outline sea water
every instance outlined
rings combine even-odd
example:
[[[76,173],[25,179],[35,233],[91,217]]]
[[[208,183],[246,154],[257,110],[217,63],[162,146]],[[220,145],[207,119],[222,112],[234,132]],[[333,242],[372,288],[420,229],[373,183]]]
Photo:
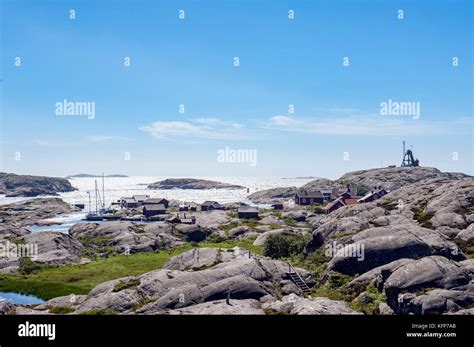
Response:
[[[177,189],[157,190],[147,189],[148,184],[168,178],[156,176],[134,176],[130,177],[105,178],[105,202],[107,206],[123,197],[130,197],[134,195],[148,195],[152,197],[190,202],[201,203],[207,200],[215,200],[222,204],[236,202],[242,202],[253,205],[247,195],[263,190],[281,187],[299,187],[315,179],[313,178],[289,178],[267,177],[194,177],[196,178],[209,180],[243,186],[243,189],[206,189],[202,190],[192,189]],[[59,197],[69,204],[85,204],[84,211],[65,214],[49,219],[54,224],[46,226],[31,226],[27,229],[33,232],[46,231],[52,231],[67,232],[70,227],[83,219],[89,211],[89,193],[91,198],[90,210],[95,212],[95,182],[96,180],[102,197],[102,178],[73,178],[69,179],[72,185],[79,190],[65,193],[59,193]],[[6,197],[0,194],[0,204],[8,204],[33,198],[30,197]]]

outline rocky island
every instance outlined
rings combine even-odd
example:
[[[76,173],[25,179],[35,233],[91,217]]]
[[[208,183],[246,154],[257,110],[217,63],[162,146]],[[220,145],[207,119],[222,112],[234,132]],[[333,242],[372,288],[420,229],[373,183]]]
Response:
[[[332,180],[321,178],[312,181],[299,188],[293,187],[283,187],[264,190],[250,194],[249,199],[257,203],[272,203],[279,202],[291,197],[298,191],[311,191],[325,189],[329,189],[335,186],[344,186],[349,185],[356,188],[361,196],[375,187],[382,187],[388,190],[398,189],[407,184],[414,183],[431,178],[462,179],[471,177],[462,173],[454,173],[442,172],[436,168],[424,167],[387,167],[367,170],[363,170],[346,173],[338,179]]]
[[[197,189],[201,190],[208,189],[246,189],[243,186],[213,181],[200,179],[188,178],[169,178],[164,180],[150,184],[148,185],[148,189],[156,189],[154,190],[163,189]]]
[[[25,175],[18,175],[10,173],[0,173],[0,194],[6,194],[7,197],[32,197],[42,195],[56,195],[60,192],[68,192],[76,190],[66,178],[35,176]]]
[[[0,290],[5,291],[21,288],[21,292],[40,296],[48,301],[40,305],[25,305],[0,303],[0,313],[11,314],[294,314],[376,314],[381,315],[474,314],[474,178],[463,174],[443,173],[433,168],[411,167],[398,167],[351,172],[341,177],[336,184],[356,184],[360,189],[383,185],[390,187],[390,192],[374,201],[341,207],[332,213],[323,213],[317,205],[295,205],[278,210],[260,207],[257,218],[240,218],[241,204],[230,204],[215,210],[185,212],[195,218],[195,224],[188,225],[164,221],[137,223],[131,221],[81,222],[71,227],[68,234],[47,233],[33,234],[24,229],[27,224],[51,213],[46,206],[61,205],[58,201],[40,201],[29,205],[15,204],[3,206],[1,212],[5,227],[0,229],[3,238],[21,243],[35,242],[39,245],[41,257],[31,261],[38,267],[26,267],[20,258],[0,268]],[[285,200],[284,195],[290,198],[294,192],[290,187],[280,191],[271,190],[265,198]],[[309,187],[328,187],[336,181],[318,179],[309,183]],[[55,279],[54,271],[60,265],[62,269],[61,278]],[[178,213],[177,207],[170,206],[171,213]],[[22,229],[21,233],[12,232],[12,227]],[[31,212],[32,206],[43,212]]]

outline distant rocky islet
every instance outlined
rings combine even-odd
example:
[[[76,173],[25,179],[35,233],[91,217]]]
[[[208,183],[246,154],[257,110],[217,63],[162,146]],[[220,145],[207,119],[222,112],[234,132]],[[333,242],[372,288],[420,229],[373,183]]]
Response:
[[[33,197],[41,195],[56,195],[63,192],[70,192],[76,190],[66,178],[40,176],[22,175],[18,175],[11,173],[0,173],[0,194],[4,194],[8,197]]]
[[[245,187],[239,185],[231,184],[208,180],[201,179],[187,178],[169,178],[148,185],[148,189],[158,190],[161,189],[196,189],[200,190],[209,189],[245,189]]]

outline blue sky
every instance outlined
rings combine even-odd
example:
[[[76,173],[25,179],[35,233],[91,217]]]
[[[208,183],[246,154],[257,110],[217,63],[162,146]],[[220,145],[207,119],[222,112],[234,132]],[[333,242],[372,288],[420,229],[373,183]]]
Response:
[[[47,175],[65,175],[83,172],[174,176],[320,176],[335,178],[348,171],[401,163],[402,139],[411,145],[422,166],[433,166],[445,171],[460,171],[473,174],[473,144],[472,1],[271,1],[229,0],[175,1],[18,1],[2,0],[2,83],[2,171]],[[95,102],[95,119],[79,115],[63,116],[55,114],[55,104],[63,100]],[[411,116],[380,115],[380,103],[390,100],[419,103],[421,111],[419,119]],[[257,150],[258,164],[217,162],[217,150],[225,148]],[[185,10],[185,20],[178,19],[179,9]],[[70,9],[75,9],[76,19],[69,19]],[[294,10],[295,19],[288,19],[288,10]],[[130,57],[131,66],[124,66],[124,57]],[[453,68],[452,57],[458,57],[459,65]],[[234,67],[234,57],[240,57],[240,66]],[[21,57],[21,66],[15,66],[15,57]],[[343,66],[343,57],[349,57],[349,66]],[[290,103],[296,108],[294,114],[288,113]],[[400,8],[405,16],[401,21],[397,17]],[[185,105],[185,113],[179,113],[179,104]],[[14,160],[17,152],[21,153],[21,160]]]

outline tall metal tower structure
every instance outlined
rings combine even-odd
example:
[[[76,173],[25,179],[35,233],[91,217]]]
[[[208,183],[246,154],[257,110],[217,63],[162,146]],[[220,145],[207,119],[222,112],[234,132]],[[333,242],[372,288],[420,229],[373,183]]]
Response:
[[[403,158],[401,166],[404,167],[418,167],[419,165],[419,160],[414,158],[412,150],[406,150],[405,141],[403,141]]]

